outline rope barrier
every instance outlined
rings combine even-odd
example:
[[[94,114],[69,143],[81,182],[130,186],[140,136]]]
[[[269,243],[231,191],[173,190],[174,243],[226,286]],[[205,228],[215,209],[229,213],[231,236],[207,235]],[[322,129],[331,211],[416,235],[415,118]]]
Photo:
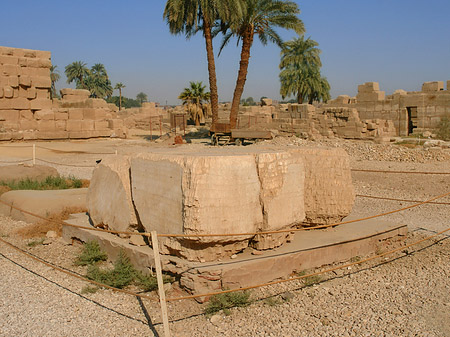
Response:
[[[116,288],[94,281],[75,273],[50,263],[23,250],[0,237],[0,241],[14,249],[19,252],[29,257],[34,260],[63,273],[81,280],[88,282],[97,286],[109,289],[118,292],[124,293],[130,295],[139,297],[154,301],[159,301],[149,296],[136,293],[122,289]]]
[[[265,231],[244,233],[218,234],[163,234],[158,234],[158,237],[187,238],[214,237],[224,237],[247,236],[284,233],[289,233],[308,230],[321,229],[367,220],[387,215],[396,213],[423,205],[444,197],[450,195],[450,192],[443,194],[422,202],[395,210],[374,215],[358,219],[345,221],[331,224],[308,227],[296,228],[273,231]],[[137,232],[117,231],[109,230],[93,227],[86,227],[67,223],[63,221],[59,222],[51,219],[45,218],[41,216],[22,209],[6,202],[0,199],[0,203],[40,219],[59,224],[63,224],[72,227],[89,230],[106,232],[113,234],[141,235],[144,236],[151,237],[151,233],[147,232]]]
[[[21,163],[31,161],[34,159],[22,159],[24,160],[10,161],[0,161],[0,163],[13,164]]]
[[[45,163],[57,165],[61,166],[76,167],[89,168],[93,168],[96,166],[88,165],[82,165],[66,164],[54,162],[46,160],[39,158],[35,157],[37,158],[35,159]]]
[[[375,196],[365,195],[356,195],[356,197],[369,198],[383,200],[397,201],[404,202],[411,202],[418,203],[423,201],[412,200],[404,199],[400,199],[384,197]],[[428,202],[428,204],[445,205],[450,205],[450,203],[446,202]]]
[[[36,148],[39,148],[55,152],[64,153],[73,153],[86,154],[105,155],[112,155],[116,153],[114,152],[94,152],[78,151],[62,150],[54,149],[38,145],[36,145]]]
[[[450,175],[450,172],[432,172],[412,171],[400,171],[380,170],[375,170],[357,169],[351,169],[351,171],[356,172],[362,172],[381,173],[386,173],[405,174],[417,174],[432,175],[434,174],[439,175]]]
[[[201,294],[185,296],[173,298],[167,298],[166,301],[170,302],[182,300],[191,299],[202,297],[208,297],[216,295],[234,292],[238,291],[242,291],[273,285],[289,282],[327,273],[367,262],[408,248],[423,242],[429,240],[446,232],[450,231],[450,227],[444,230],[428,237],[414,242],[405,246],[400,247],[384,253],[378,254],[374,256],[358,261],[352,262],[339,266],[331,268],[321,271],[299,276],[290,278],[283,280],[279,280],[265,283],[257,285],[238,288],[237,289],[225,290]]]
[[[202,297],[207,297],[221,294],[247,290],[278,284],[299,280],[309,277],[327,273],[352,266],[364,263],[411,247],[436,237],[450,230],[450,227],[444,230],[430,236],[401,247],[358,261],[352,262],[324,270],[283,280],[272,281],[257,285],[228,290],[219,291],[207,293],[165,299],[168,302],[177,301]],[[155,301],[157,300],[148,296],[125,290],[116,288],[94,281],[72,272],[47,262],[42,259],[28,253],[0,237],[0,241],[21,253],[33,259],[34,260],[54,269],[84,281],[88,282],[97,286],[106,288],[114,291]]]

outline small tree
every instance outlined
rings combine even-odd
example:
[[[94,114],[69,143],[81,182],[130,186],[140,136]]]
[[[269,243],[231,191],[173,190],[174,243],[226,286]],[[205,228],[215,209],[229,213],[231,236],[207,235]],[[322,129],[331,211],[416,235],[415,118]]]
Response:
[[[122,106],[122,92],[121,90],[126,87],[123,83],[119,82],[115,85],[114,89],[119,90],[119,111],[121,110]]]
[[[190,86],[184,89],[178,98],[183,100],[183,105],[186,105],[188,111],[190,115],[196,126],[200,126],[200,123],[204,123],[206,113],[205,115],[204,110],[205,112],[203,101],[210,101],[210,93],[205,91],[205,86],[200,82],[190,82]]]
[[[140,102],[141,106],[143,102],[147,102],[148,98],[147,94],[146,94],[142,92],[141,92],[137,94],[136,99]]]
[[[51,87],[51,99],[55,98],[59,98],[59,96],[56,91],[56,82],[60,79],[60,75],[58,70],[56,69],[57,67],[56,65],[52,65],[50,69]]]

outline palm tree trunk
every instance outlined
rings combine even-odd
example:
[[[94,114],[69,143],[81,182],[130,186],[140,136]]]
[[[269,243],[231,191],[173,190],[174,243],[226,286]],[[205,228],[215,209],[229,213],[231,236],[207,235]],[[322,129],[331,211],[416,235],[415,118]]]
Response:
[[[209,78],[210,91],[210,95],[212,114],[212,124],[215,124],[218,120],[218,96],[217,81],[215,65],[215,60],[214,56],[212,38],[211,29],[211,25],[208,19],[204,19],[204,31],[206,44]]]
[[[121,111],[122,102],[121,89],[119,89],[119,111]]]
[[[300,93],[300,88],[299,91],[297,95],[297,100],[298,104],[302,104],[303,102],[303,97]]]
[[[241,54],[240,66],[232,103],[230,114],[230,126],[232,130],[236,127],[240,101],[243,93],[244,87],[246,81],[246,77],[248,72],[248,67],[250,55],[250,51],[253,41],[253,28],[250,26],[244,34],[243,38]]]

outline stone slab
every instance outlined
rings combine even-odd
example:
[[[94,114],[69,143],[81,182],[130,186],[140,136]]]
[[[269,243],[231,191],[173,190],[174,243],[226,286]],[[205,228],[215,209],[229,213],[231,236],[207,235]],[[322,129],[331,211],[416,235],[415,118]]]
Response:
[[[87,188],[80,188],[78,189],[34,191],[28,190],[19,190],[7,192],[1,195],[0,200],[32,213],[39,215],[42,217],[47,217],[52,214],[60,213],[66,208],[86,209],[86,202]],[[13,208],[0,203],[0,214],[11,217],[16,220],[34,223],[42,220],[40,219]]]
[[[163,270],[179,276],[181,286],[190,293],[197,294],[206,293],[213,290],[251,286],[289,277],[292,273],[348,260],[355,256],[363,257],[380,250],[385,250],[406,238],[407,230],[407,225],[397,225],[377,219],[371,219],[338,226],[333,228],[296,232],[291,241],[279,248],[266,251],[254,256],[250,248],[239,254],[234,259],[212,262],[190,262],[175,256],[161,255]],[[122,239],[112,234],[70,227],[63,225],[63,237],[67,239],[79,239],[83,241],[97,240],[108,253],[110,257],[117,256],[120,249],[124,249],[135,265],[142,270],[154,267],[153,250],[148,246],[141,247],[130,245],[127,239]],[[92,226],[87,215],[80,214],[67,222],[87,227]]]

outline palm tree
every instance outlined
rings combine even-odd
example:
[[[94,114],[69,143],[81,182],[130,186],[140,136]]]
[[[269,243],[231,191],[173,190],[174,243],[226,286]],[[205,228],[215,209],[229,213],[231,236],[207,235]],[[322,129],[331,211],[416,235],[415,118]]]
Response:
[[[227,22],[231,17],[241,13],[241,6],[242,0],[168,0],[166,4],[163,16],[167,23],[172,34],[185,34],[186,38],[188,39],[199,31],[202,31],[205,39],[208,65],[209,81],[211,96],[212,121],[214,125],[218,120],[218,100],[217,81],[212,40],[212,29],[217,19],[221,19]]]
[[[86,66],[86,63],[85,63],[81,61],[75,61],[65,67],[65,74],[67,78],[67,83],[71,84],[74,80],[75,81],[77,90],[78,89],[85,89],[86,87],[84,80],[86,78],[89,76],[89,70]]]
[[[311,104],[314,100],[321,101],[319,100],[327,101],[330,97],[329,93],[330,87],[328,81],[320,73],[321,64],[320,55],[321,51],[317,47],[319,43],[309,38],[305,40],[303,35],[285,43],[282,49],[280,66],[280,78],[281,86],[280,93],[284,99],[286,96],[295,95],[299,104],[303,103],[306,99]]]
[[[56,65],[52,65],[50,69],[51,86],[51,90],[50,95],[51,95],[51,99],[56,98],[58,98],[58,95],[56,91],[56,82],[60,79],[60,75],[58,70],[56,69],[57,67]]]
[[[141,92],[137,94],[136,98],[140,103],[142,106],[142,103],[147,101],[148,99],[148,98],[147,94],[146,94],[142,92]]]
[[[181,93],[178,98],[183,100],[183,105],[187,105],[187,110],[189,113],[196,126],[200,126],[200,123],[204,123],[205,117],[204,111],[206,110],[207,106],[203,104],[203,101],[210,101],[210,93],[205,91],[205,87],[202,82],[191,82],[189,87],[185,88]]]
[[[100,63],[97,63],[92,66],[88,76],[85,81],[86,87],[91,93],[91,97],[100,98],[110,97],[113,92],[113,88],[108,76],[106,69],[104,65]]]
[[[231,128],[236,128],[237,116],[240,102],[244,88],[248,71],[248,67],[250,56],[250,51],[254,41],[254,35],[257,34],[262,44],[265,45],[270,41],[282,47],[282,39],[276,32],[274,28],[278,26],[287,29],[292,29],[299,34],[304,33],[304,27],[303,23],[297,16],[300,12],[297,4],[293,1],[275,0],[242,0],[243,6],[243,10],[242,15],[235,15],[234,19],[225,24],[222,29],[225,35],[221,49],[227,44],[232,36],[238,37],[238,42],[242,40],[242,44],[240,64],[236,85],[233,97],[230,115],[230,124]]]
[[[126,87],[123,83],[119,82],[115,85],[114,89],[119,90],[119,111],[121,110],[122,102],[122,95],[121,90]]]

